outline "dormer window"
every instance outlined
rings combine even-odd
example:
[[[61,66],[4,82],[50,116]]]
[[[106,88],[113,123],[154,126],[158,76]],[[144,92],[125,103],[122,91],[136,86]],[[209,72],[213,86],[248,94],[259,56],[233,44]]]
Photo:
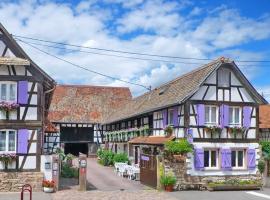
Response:
[[[15,102],[17,98],[17,84],[13,82],[4,82],[0,83],[0,101],[4,101]]]

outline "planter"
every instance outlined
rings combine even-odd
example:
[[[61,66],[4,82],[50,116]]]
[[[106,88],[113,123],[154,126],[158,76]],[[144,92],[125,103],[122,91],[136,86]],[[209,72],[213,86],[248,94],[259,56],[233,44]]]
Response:
[[[53,193],[54,192],[54,188],[44,187],[43,186],[43,191],[46,193]]]
[[[259,190],[262,188],[258,185],[218,185],[216,186],[207,186],[207,190],[212,191],[231,191],[236,190],[234,191],[241,190]]]
[[[174,185],[173,187],[173,185],[169,185],[164,187],[166,192],[172,192],[173,190]]]

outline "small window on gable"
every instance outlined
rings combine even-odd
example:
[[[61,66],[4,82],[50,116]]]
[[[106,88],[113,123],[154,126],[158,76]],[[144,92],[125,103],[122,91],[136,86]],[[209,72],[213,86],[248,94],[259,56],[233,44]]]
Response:
[[[221,87],[229,87],[230,85],[230,77],[229,79],[230,75],[230,71],[228,69],[222,68],[218,70],[218,86]]]

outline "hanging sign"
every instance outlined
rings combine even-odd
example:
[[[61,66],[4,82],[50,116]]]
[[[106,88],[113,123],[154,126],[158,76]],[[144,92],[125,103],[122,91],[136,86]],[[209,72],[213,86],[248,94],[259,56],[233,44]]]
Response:
[[[143,156],[142,154],[141,159],[141,160],[145,161],[149,161],[149,157],[147,156]]]

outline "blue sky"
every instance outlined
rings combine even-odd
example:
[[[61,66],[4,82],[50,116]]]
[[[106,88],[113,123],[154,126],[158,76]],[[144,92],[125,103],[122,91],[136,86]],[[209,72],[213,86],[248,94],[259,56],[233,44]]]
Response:
[[[60,0],[20,0],[12,1],[2,0],[0,4],[0,20],[10,33],[18,35],[76,44],[90,47],[105,48],[128,51],[186,57],[213,58],[224,56],[237,60],[270,60],[270,0],[253,1],[249,0],[222,1],[212,0],[203,1],[195,0],[174,1],[158,0],[135,0],[131,1],[121,0],[73,0],[68,1]],[[75,52],[71,53],[51,48],[38,46],[42,49],[68,60],[93,70],[143,85],[155,87],[180,75],[190,70],[200,66],[200,64],[188,64],[146,61],[135,60]],[[129,85],[80,70],[45,55],[24,44],[20,43],[30,56],[49,74],[60,83],[104,85],[115,86],[129,86],[135,96],[144,92],[145,88]],[[270,63],[238,63],[240,68],[256,88],[270,99],[270,80],[267,76],[270,72]]]

